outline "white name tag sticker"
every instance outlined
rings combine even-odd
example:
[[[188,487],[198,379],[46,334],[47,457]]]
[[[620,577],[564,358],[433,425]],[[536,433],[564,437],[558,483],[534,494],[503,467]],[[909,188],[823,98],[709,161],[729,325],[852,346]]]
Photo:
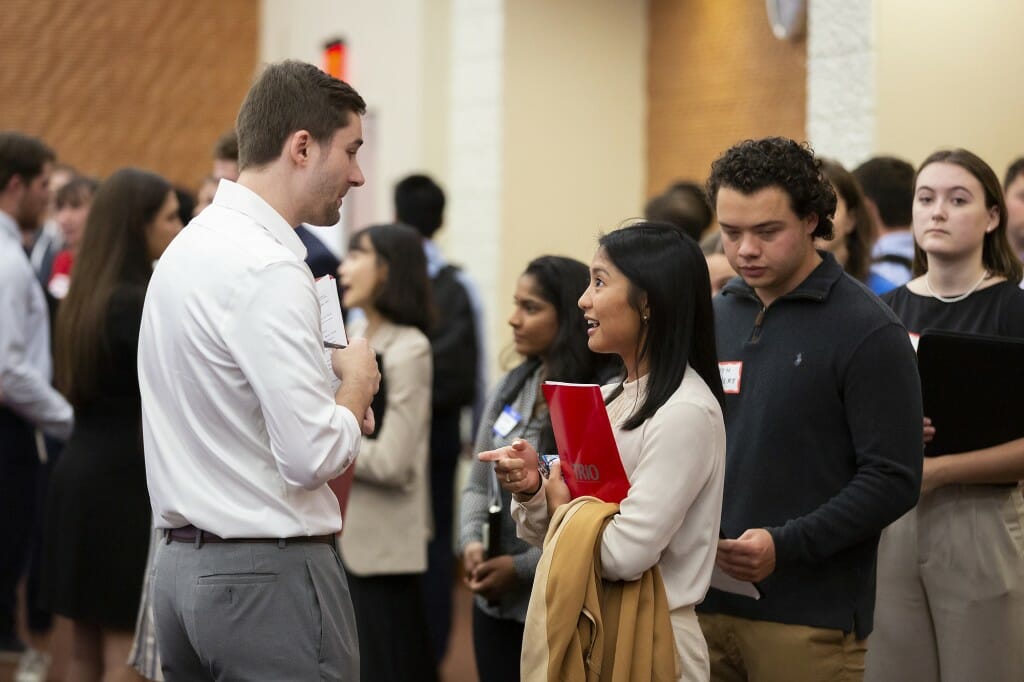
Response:
[[[719,362],[719,366],[721,381],[723,385],[723,389],[726,394],[739,394],[741,385],[742,369],[743,364],[742,361],[734,361],[730,362]]]
[[[920,339],[920,335],[908,331],[909,338],[915,352],[917,352],[919,344]]]
[[[501,414],[495,422],[492,428],[494,433],[500,437],[507,437],[515,426],[521,421],[521,415],[510,406],[506,405]]]

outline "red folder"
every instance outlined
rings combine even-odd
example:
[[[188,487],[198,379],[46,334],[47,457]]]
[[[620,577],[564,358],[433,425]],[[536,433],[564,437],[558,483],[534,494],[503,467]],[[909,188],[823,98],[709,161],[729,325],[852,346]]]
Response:
[[[544,382],[542,389],[549,406],[551,422],[558,450],[562,473],[572,497],[593,496],[606,502],[620,503],[629,490],[629,481],[623,468],[600,388],[597,384],[573,384],[558,382]]]

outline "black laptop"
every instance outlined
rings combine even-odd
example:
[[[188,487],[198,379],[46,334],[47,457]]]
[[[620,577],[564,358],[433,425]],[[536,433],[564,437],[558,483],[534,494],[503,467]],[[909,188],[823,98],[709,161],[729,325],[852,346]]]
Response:
[[[1002,337],[926,329],[921,333],[918,349],[918,361],[922,387],[924,415],[932,419],[936,432],[935,439],[924,448],[927,457],[981,449],[1024,437],[1024,340]]]

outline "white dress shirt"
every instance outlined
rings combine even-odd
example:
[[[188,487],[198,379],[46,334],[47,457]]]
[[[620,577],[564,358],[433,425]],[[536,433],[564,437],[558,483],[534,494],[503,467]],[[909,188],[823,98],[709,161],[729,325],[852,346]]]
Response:
[[[17,224],[10,215],[0,210],[0,397],[0,403],[49,435],[65,440],[71,432],[73,414],[71,406],[51,385],[51,368],[49,314],[43,292],[24,250]]]
[[[212,203],[175,238],[157,264],[147,292],[140,335],[139,370],[147,476],[156,527],[173,528],[190,524],[223,537],[290,537],[334,533],[342,528],[338,502],[325,483],[343,472],[358,453],[361,435],[356,416],[335,402],[323,353],[319,303],[310,271],[304,263],[305,249],[291,226],[258,195],[242,186],[223,179]]]

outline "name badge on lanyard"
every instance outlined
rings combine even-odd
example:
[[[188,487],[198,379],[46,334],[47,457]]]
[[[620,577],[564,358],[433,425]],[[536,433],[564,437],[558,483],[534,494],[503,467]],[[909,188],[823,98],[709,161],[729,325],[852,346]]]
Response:
[[[503,438],[508,436],[521,420],[521,415],[509,405],[506,405],[501,414],[495,422],[492,428],[493,432],[498,436]]]

